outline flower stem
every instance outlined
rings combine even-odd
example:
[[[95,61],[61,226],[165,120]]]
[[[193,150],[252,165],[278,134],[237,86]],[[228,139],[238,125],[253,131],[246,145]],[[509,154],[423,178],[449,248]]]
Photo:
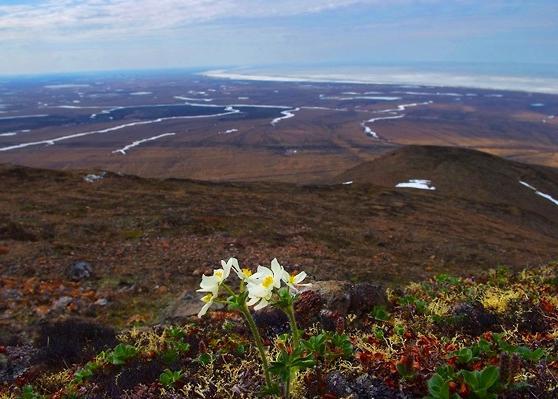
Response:
[[[293,345],[295,348],[298,347],[300,340],[300,331],[297,324],[294,309],[294,304],[292,303],[284,310],[288,317],[291,329],[293,340]]]
[[[250,330],[255,340],[261,359],[265,377],[267,387],[270,388],[272,387],[272,382],[269,370],[269,365],[261,336],[254,320],[245,302],[240,310],[246,320]]]

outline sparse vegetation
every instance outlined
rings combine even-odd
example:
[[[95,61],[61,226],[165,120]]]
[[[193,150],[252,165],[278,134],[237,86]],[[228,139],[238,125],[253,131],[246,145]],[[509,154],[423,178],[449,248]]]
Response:
[[[270,372],[282,381],[290,381],[289,395],[296,398],[343,397],[342,392],[360,393],[364,387],[379,397],[396,397],[402,391],[408,398],[451,399],[482,399],[532,397],[550,399],[558,395],[558,349],[556,345],[558,326],[558,265],[551,264],[542,268],[515,273],[494,271],[474,278],[437,277],[420,283],[413,283],[401,290],[389,290],[390,307],[376,306],[363,316],[347,315],[343,331],[329,332],[317,323],[301,331],[300,345],[293,346],[293,336],[263,336],[262,340],[270,357]],[[39,378],[31,374],[22,376],[13,386],[4,385],[5,395],[17,398],[63,397],[182,398],[200,397],[209,398],[256,397],[266,386],[261,362],[257,361],[259,352],[237,312],[215,311],[208,317],[161,329],[132,329],[119,335],[120,343],[111,350],[101,352],[83,365],[52,367],[50,373]],[[499,300],[493,300],[495,289],[502,293]],[[481,303],[488,296],[493,307]],[[520,296],[509,297],[511,292],[521,292]],[[483,324],[483,317],[496,322]],[[69,382],[68,372],[74,375]]]

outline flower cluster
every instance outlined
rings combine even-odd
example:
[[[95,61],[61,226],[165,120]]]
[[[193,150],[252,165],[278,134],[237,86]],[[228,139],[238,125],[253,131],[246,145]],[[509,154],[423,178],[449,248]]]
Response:
[[[300,286],[308,286],[311,284],[301,284],[307,275],[305,272],[291,275],[280,265],[277,259],[273,259],[270,268],[259,265],[255,274],[249,268],[240,268],[237,258],[231,258],[226,262],[221,260],[221,268],[214,270],[212,275],[209,276],[203,275],[198,292],[208,293],[202,299],[204,304],[197,317],[202,317],[218,297],[221,288],[229,276],[232,269],[241,281],[241,291],[246,289],[248,301],[245,303],[249,306],[254,306],[255,311],[261,309],[268,305],[272,299],[274,292],[280,288],[283,284],[288,287],[291,293],[296,294]]]

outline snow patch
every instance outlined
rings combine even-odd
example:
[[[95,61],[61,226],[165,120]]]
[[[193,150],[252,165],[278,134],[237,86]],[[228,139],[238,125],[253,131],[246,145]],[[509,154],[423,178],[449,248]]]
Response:
[[[44,114],[35,114],[33,115],[24,115],[14,116],[0,117],[0,120],[23,119],[24,118],[37,118],[46,117],[50,115]]]
[[[401,97],[389,96],[368,96],[364,95],[352,96],[329,96],[321,94],[319,95],[320,100],[333,100],[342,101],[361,100],[365,100],[388,101],[394,101],[401,100]]]
[[[80,137],[96,134],[101,134],[108,133],[130,127],[158,123],[169,120],[186,119],[196,119],[217,117],[240,113],[241,111],[233,108],[232,106],[225,107],[225,112],[216,114],[188,116],[163,117],[152,120],[133,122],[98,130],[83,132],[40,141],[23,143],[6,147],[0,147],[0,151],[8,151],[32,146],[43,145],[53,145],[57,142]]]
[[[436,190],[436,187],[432,186],[432,184],[431,180],[417,179],[410,179],[409,181],[396,184],[395,188],[410,188],[426,190]]]
[[[146,91],[137,91],[139,92],[134,92],[128,93],[132,96],[143,96],[152,94],[152,92]]]
[[[298,107],[293,109],[282,111],[281,110],[282,117],[279,117],[274,119],[270,122],[272,126],[274,126],[282,120],[283,120],[291,118],[295,116],[294,112],[297,112],[301,110]]]
[[[234,133],[239,131],[238,129],[232,128],[234,129],[230,129],[223,131],[225,132],[220,132],[217,134],[229,134]]]
[[[374,138],[378,140],[380,139],[379,135],[371,129],[368,125],[380,120],[399,119],[405,117],[405,114],[397,114],[400,112],[404,111],[408,108],[412,107],[416,107],[422,105],[429,105],[433,103],[433,101],[426,101],[428,102],[419,103],[403,104],[399,105],[394,109],[390,109],[375,111],[376,114],[383,113],[388,113],[392,116],[379,117],[375,117],[362,122],[361,126],[363,129],[365,134]]]
[[[128,150],[132,148],[136,147],[146,142],[154,141],[163,137],[172,136],[176,135],[176,133],[166,133],[159,135],[140,140],[134,142],[120,149],[118,149],[111,152],[114,153],[121,153],[122,155],[126,155]]]
[[[101,180],[105,177],[106,173],[106,172],[102,171],[99,175],[93,174],[89,174],[83,177],[84,182],[93,183],[97,181]]]
[[[76,88],[83,88],[90,87],[90,85],[88,84],[54,84],[52,85],[47,85],[43,86],[44,88],[51,89],[57,89]]]
[[[210,102],[214,100],[210,98],[195,98],[183,96],[174,96],[174,99],[185,101],[199,101]]]
[[[20,133],[27,133],[31,131],[32,130],[26,129],[22,130],[12,131],[10,132],[0,133],[0,137],[6,137],[15,136]]]
[[[556,205],[558,205],[558,200],[552,197],[551,195],[543,193],[539,191],[534,187],[526,182],[520,180],[519,183],[528,188],[534,191],[535,193],[536,194],[552,202]]]
[[[353,184],[353,181],[345,181],[347,182],[343,182],[342,185],[349,185]]]

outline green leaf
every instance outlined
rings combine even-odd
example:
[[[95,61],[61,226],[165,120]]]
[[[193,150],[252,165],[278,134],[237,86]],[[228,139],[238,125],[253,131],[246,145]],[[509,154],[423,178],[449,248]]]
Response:
[[[160,375],[159,380],[161,384],[167,387],[171,387],[172,386],[182,378],[183,374],[183,372],[179,370],[177,371],[172,371],[168,369],[167,369]]]
[[[390,317],[390,313],[387,310],[385,306],[381,305],[377,305],[373,308],[371,313],[375,320],[380,321],[388,321]]]
[[[450,399],[449,392],[449,386],[446,380],[438,374],[434,374],[430,379],[427,384],[429,393],[434,399]]]
[[[198,356],[197,361],[204,366],[206,366],[212,362],[212,358],[211,354],[207,353],[202,353]]]
[[[495,385],[499,378],[500,373],[498,368],[494,366],[487,366],[480,374],[479,382],[480,382],[482,387],[488,390]]]

